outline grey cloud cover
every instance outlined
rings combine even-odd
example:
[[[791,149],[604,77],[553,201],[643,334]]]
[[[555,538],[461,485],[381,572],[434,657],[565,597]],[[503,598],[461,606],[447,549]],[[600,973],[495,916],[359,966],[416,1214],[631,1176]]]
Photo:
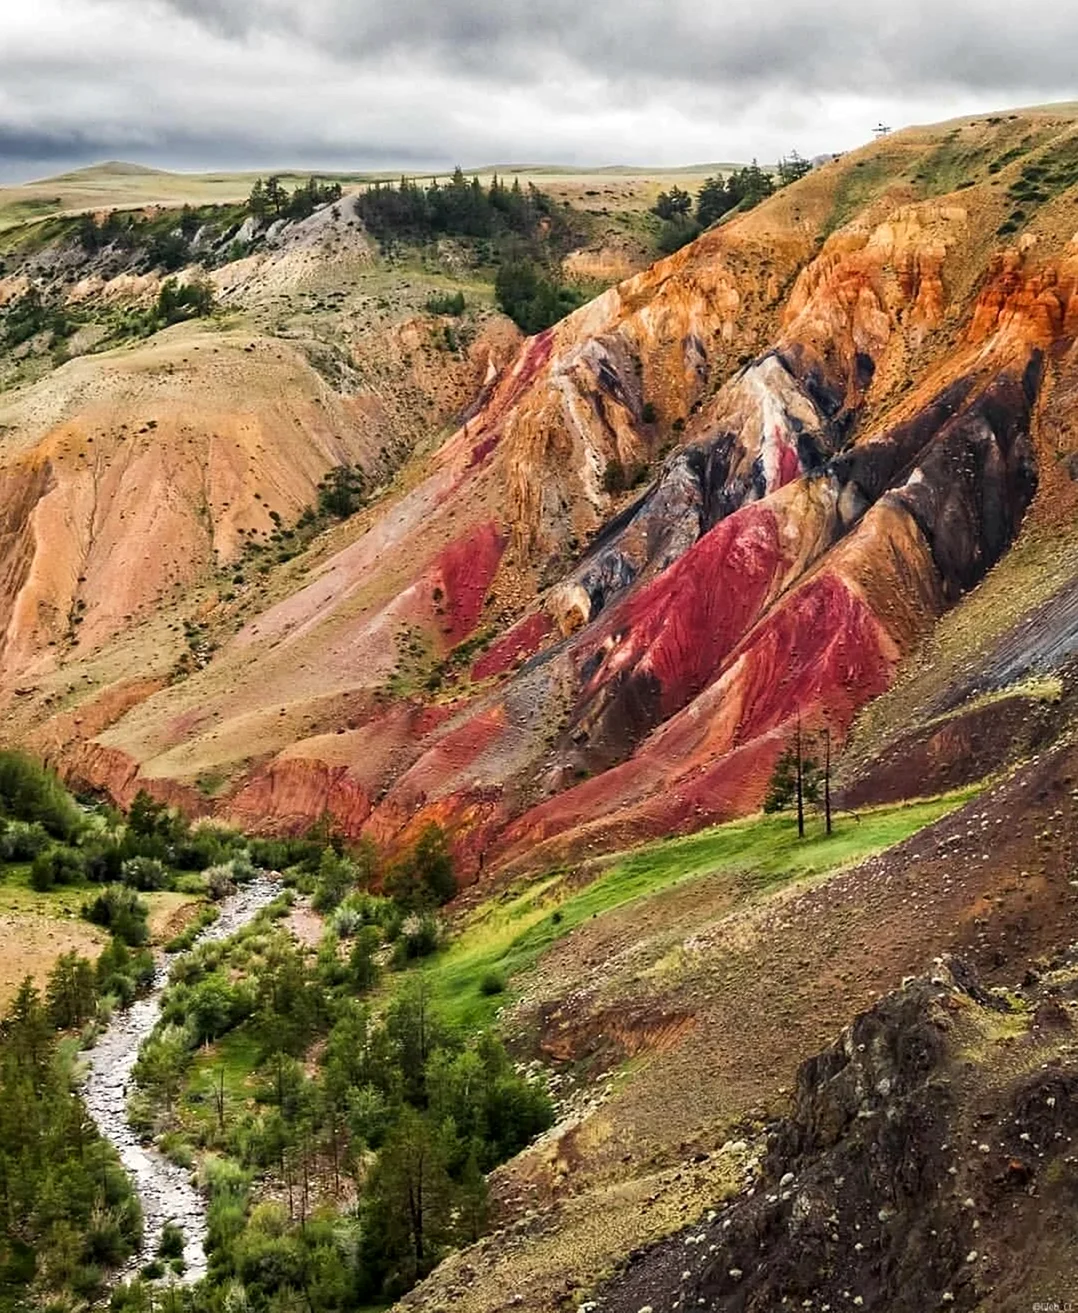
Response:
[[[15,0],[0,6],[0,175],[22,177],[36,165],[70,164],[117,156],[178,168],[307,164],[313,167],[415,167],[493,161],[672,164],[846,148],[865,139],[877,118],[902,123],[1072,96],[1073,51],[1078,43],[1078,8],[1067,0],[1022,7],[1009,0],[835,0],[827,5],[803,0],[735,0],[704,4],[678,0],[545,0],[180,0]]]

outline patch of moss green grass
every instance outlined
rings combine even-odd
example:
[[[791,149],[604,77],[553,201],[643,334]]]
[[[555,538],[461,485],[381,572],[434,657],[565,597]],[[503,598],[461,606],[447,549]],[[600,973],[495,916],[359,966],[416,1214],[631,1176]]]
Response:
[[[447,1020],[469,1031],[489,1024],[507,995],[483,992],[482,981],[495,973],[511,985],[512,977],[532,966],[554,942],[591,918],[691,880],[736,877],[759,896],[797,879],[821,875],[853,864],[896,845],[971,799],[980,791],[975,786],[939,797],[863,810],[857,817],[838,813],[831,837],[825,835],[822,821],[812,816],[805,840],[798,840],[794,819],[788,814],[757,816],[711,828],[686,837],[645,844],[615,859],[582,889],[561,873],[550,874],[522,891],[483,905],[469,918],[459,935],[425,968],[433,1000]]]
[[[31,863],[0,864],[0,913],[33,914],[52,916],[78,916],[90,885],[84,882],[72,885],[58,887],[43,893],[33,889],[30,878]]]
[[[225,1127],[232,1125],[234,1118],[254,1096],[251,1079],[265,1052],[265,1040],[253,1025],[243,1025],[220,1037],[209,1046],[199,1051],[186,1078],[180,1112],[180,1122],[186,1136],[198,1143],[213,1136],[217,1126],[216,1096],[223,1071]]]

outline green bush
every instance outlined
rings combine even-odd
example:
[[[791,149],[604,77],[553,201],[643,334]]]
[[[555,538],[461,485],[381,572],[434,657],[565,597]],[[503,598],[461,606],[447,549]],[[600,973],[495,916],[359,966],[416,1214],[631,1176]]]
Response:
[[[429,313],[437,315],[448,315],[459,317],[463,315],[465,310],[465,299],[463,291],[442,295],[432,294],[426,302],[426,308]]]
[[[318,508],[323,515],[341,519],[348,518],[361,508],[364,502],[366,479],[364,472],[360,466],[346,463],[332,468],[318,484]]]
[[[441,923],[432,912],[412,913],[402,921],[399,935],[394,946],[393,961],[398,968],[405,966],[408,962],[428,956],[437,950],[441,941],[442,933]]]
[[[376,984],[379,975],[377,956],[382,941],[381,932],[377,927],[368,925],[361,928],[357,934],[349,959],[349,977],[353,990],[358,994],[366,993]]]
[[[149,937],[148,924],[148,908],[132,889],[124,886],[109,886],[89,902],[83,905],[82,913],[85,918],[93,923],[109,929],[113,935],[129,945],[137,946],[146,943]]]
[[[209,1042],[228,1032],[252,1014],[254,1010],[254,1000],[250,992],[242,983],[233,984],[222,974],[214,972],[193,987],[182,1003],[183,1016],[191,1027],[196,1043]]]
[[[185,1245],[184,1233],[182,1227],[172,1221],[167,1221],[163,1227],[157,1249],[157,1257],[164,1259],[182,1259]]]
[[[327,847],[323,852],[320,862],[311,903],[317,911],[325,913],[336,909],[355,885],[359,875],[358,870],[348,858],[337,854],[333,848]]]
[[[86,859],[79,850],[64,846],[50,848],[38,854],[33,861],[30,873],[31,887],[40,892],[46,891],[57,885],[71,885],[80,883],[86,876]]]
[[[686,245],[700,235],[701,230],[699,226],[691,217],[683,216],[666,220],[661,228],[657,243],[660,253],[672,254]]]
[[[32,758],[22,752],[6,750],[0,752],[0,814],[20,821],[38,823],[51,835],[66,842],[74,839],[86,825],[78,807],[57,776]]]
[[[421,910],[440,906],[450,901],[457,891],[453,860],[449,851],[447,837],[443,829],[432,822],[421,833],[414,850],[396,863],[386,875],[385,890],[404,910]]]
[[[481,978],[479,987],[482,994],[486,996],[494,996],[504,992],[506,985],[504,974],[492,969],[485,972]]]
[[[33,860],[49,846],[50,838],[43,826],[38,823],[11,822],[0,833],[0,862],[23,862]]]
[[[143,892],[159,891],[171,887],[174,879],[163,862],[155,858],[139,856],[127,859],[122,865],[121,876],[123,884]]]
[[[114,935],[109,944],[99,957],[96,966],[97,988],[99,995],[115,998],[122,1005],[127,1005],[135,998],[139,991],[149,986],[154,976],[154,960],[151,952],[145,948],[133,953],[123,939]]]
[[[557,278],[547,273],[540,265],[528,260],[512,260],[502,265],[496,277],[495,292],[498,305],[525,333],[534,334],[543,331],[583,304],[585,298],[582,292],[563,286]]]

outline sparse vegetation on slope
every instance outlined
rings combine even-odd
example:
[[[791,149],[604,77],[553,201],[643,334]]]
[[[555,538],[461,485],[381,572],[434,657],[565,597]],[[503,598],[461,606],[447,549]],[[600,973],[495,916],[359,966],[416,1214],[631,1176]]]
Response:
[[[490,901],[463,923],[460,933],[433,963],[427,974],[435,1003],[453,1020],[473,1024],[492,1016],[504,1000],[482,986],[492,973],[511,989],[513,977],[533,965],[546,949],[586,921],[682,882],[736,876],[746,878],[750,890],[762,894],[783,883],[836,870],[896,844],[966,802],[976,791],[968,790],[953,795],[839,817],[831,837],[824,835],[822,822],[810,822],[806,841],[798,841],[796,823],[787,817],[759,816],[644,847],[595,868],[581,888],[580,876],[561,873],[546,876],[522,892]]]

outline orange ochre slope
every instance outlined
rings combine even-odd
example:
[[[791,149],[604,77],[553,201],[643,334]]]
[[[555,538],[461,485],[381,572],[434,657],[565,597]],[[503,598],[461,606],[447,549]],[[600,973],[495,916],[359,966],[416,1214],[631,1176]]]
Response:
[[[299,830],[327,812],[352,837],[365,832],[392,850],[432,819],[446,825],[465,871],[552,860],[703,825],[755,809],[797,721],[842,740],[859,708],[885,690],[940,616],[976,585],[1014,543],[1044,473],[1043,431],[1070,432],[1053,408],[1077,379],[1078,243],[1070,194],[1055,197],[1016,246],[996,235],[1007,201],[994,176],[951,194],[922,195],[913,180],[947,136],[917,129],[837,161],[603,295],[520,348],[454,435],[372,506],[289,568],[271,603],[228,635],[198,670],[155,680],[122,658],[115,617],[138,605],[139,562],[104,556],[99,577],[78,581],[88,597],[80,672],[86,692],[67,687],[60,708],[15,685],[63,667],[43,620],[14,622],[35,605],[34,577],[48,568],[27,535],[84,533],[67,510],[50,522],[50,458],[39,445],[0,467],[5,521],[0,572],[7,611],[8,720],[74,779],[128,802],[139,788],[258,829]],[[212,450],[203,497],[156,471],[128,512],[147,523],[209,507],[220,536],[258,512],[251,481],[226,473],[253,442],[266,473],[281,456],[266,418],[255,415]],[[287,427],[308,490],[339,443],[363,456],[363,430],[343,398],[326,398]],[[87,456],[83,497],[122,496],[127,465]],[[1075,151],[1075,125],[1043,123],[1027,138],[1047,151]],[[1006,146],[973,120],[957,128],[987,160]],[[299,406],[303,380],[279,363],[282,407]],[[635,493],[615,492],[614,464],[651,479]],[[52,446],[88,441],[85,428],[52,433]],[[191,529],[182,558],[213,546]],[[146,442],[125,438],[132,460],[150,461]],[[81,510],[83,526],[109,523]]]

